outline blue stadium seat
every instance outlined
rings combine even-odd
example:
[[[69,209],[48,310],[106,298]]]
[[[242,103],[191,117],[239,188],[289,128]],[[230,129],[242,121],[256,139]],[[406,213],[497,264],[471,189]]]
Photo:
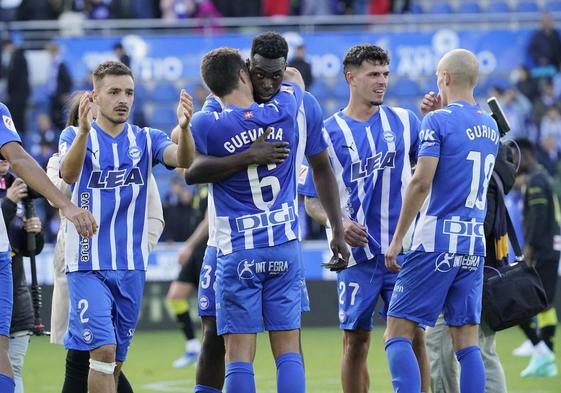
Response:
[[[416,98],[420,97],[423,93],[417,82],[409,79],[399,79],[394,81],[394,83],[389,87],[389,91],[390,95],[397,97],[407,97]]]
[[[549,1],[545,6],[545,10],[549,12],[561,12],[561,1]]]
[[[154,87],[152,91],[149,96],[149,100],[156,102],[177,102],[179,98],[179,92],[177,88],[173,84],[169,83],[160,83]]]
[[[457,11],[457,13],[469,13],[473,14],[481,12],[481,8],[479,4],[480,3],[470,2],[465,2],[467,3],[462,3],[458,6]]]
[[[435,14],[449,14],[453,13],[453,11],[452,6],[448,3],[432,3],[429,8],[428,13]]]
[[[489,4],[486,11],[490,13],[507,13],[511,12],[511,9],[508,3],[499,1],[500,2],[494,2]]]
[[[533,2],[530,2],[526,1],[524,2],[519,2],[515,8],[515,12],[539,12],[540,10],[538,5]]]

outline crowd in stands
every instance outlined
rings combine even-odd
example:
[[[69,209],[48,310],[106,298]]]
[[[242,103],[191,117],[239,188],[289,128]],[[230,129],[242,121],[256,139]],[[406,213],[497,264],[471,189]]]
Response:
[[[66,12],[78,12],[91,19],[128,18],[152,18],[179,19],[199,17],[243,17],[262,16],[307,15],[368,14],[386,14],[392,12],[402,13],[409,11],[411,0],[245,0],[241,1],[223,0],[47,0],[12,0],[2,2],[2,17],[3,21],[18,20],[41,20],[56,19]]]

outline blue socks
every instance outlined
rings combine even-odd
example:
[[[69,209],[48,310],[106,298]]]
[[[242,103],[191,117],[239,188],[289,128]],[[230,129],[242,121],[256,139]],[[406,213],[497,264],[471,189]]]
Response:
[[[462,349],[456,352],[456,356],[461,366],[460,379],[460,389],[461,393],[485,393],[485,371],[483,361],[481,355],[479,346],[471,346]]]
[[[251,363],[243,362],[231,362],[226,365],[225,390],[226,393],[255,393],[256,391],[254,377],[253,365]]]
[[[5,393],[14,393],[15,389],[15,384],[14,379],[4,374],[0,374],[0,392]]]
[[[303,393],[306,391],[305,386],[305,374],[301,353],[286,353],[276,358],[277,378],[277,393]]]
[[[203,385],[196,384],[194,388],[194,393],[222,393],[221,390],[219,390],[215,388]]]
[[[392,375],[392,384],[396,392],[405,393],[416,393],[420,392],[421,386],[421,380],[419,367],[412,346],[412,341],[403,337],[395,337],[386,341],[385,348],[388,360],[390,371]]]

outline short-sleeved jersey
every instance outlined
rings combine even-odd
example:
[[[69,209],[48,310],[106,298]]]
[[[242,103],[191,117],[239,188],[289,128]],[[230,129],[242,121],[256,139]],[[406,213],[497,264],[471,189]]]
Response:
[[[21,144],[21,140],[17,132],[10,113],[7,107],[2,103],[0,103],[0,114],[1,118],[0,125],[0,148],[10,142],[17,142]],[[0,217],[0,253],[10,252],[9,238],[8,240],[6,226],[3,217]],[[0,158],[4,159],[1,155]]]
[[[289,142],[290,156],[282,163],[278,165],[259,166],[253,165],[220,182],[213,184],[208,188],[213,197],[216,214],[215,221],[216,238],[219,254],[228,254],[239,250],[273,246],[298,238],[297,206],[296,197],[296,179],[297,171],[295,164],[299,150],[301,135],[298,129],[297,114],[302,101],[302,91],[297,85],[282,85],[280,92],[269,102],[264,104],[253,103],[249,108],[227,107],[221,112],[199,111],[192,119],[192,130],[197,150],[203,155],[225,156],[245,151],[269,126],[273,128],[268,140]]]
[[[384,253],[392,239],[400,212],[405,189],[412,174],[412,166],[415,161],[420,123],[418,118],[410,111],[400,108],[381,105],[376,113],[366,122],[359,122],[347,116],[341,111],[336,113],[324,121],[324,134],[328,144],[328,151],[338,184],[340,200],[343,216],[358,222],[366,227],[369,235],[367,245],[363,247],[354,247],[349,262],[351,266],[371,259],[377,254]],[[313,197],[317,197],[312,180],[312,172],[308,171],[305,183],[299,190],[301,194]]]
[[[426,115],[421,124],[419,156],[433,156],[439,159],[430,191],[418,215],[411,249],[429,252],[437,251],[470,255],[485,256],[484,220],[486,213],[486,197],[487,187],[492,174],[499,144],[500,135],[495,121],[477,105],[472,105],[463,101],[459,101]]]
[[[97,234],[90,238],[81,237],[72,225],[66,225],[66,235],[65,254],[67,271],[102,270],[145,270],[148,262],[147,199],[148,180],[154,164],[163,163],[164,151],[172,142],[164,132],[154,129],[140,127],[126,123],[122,132],[115,137],[105,133],[94,121],[88,136],[86,156],[80,175],[76,183],[71,186],[73,203],[91,212],[99,226]],[[77,127],[68,127],[60,134],[59,149],[63,161],[76,136]]]

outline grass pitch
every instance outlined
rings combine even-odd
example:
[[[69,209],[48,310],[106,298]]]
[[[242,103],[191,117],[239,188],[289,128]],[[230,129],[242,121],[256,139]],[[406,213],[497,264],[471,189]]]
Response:
[[[136,393],[192,392],[194,382],[194,367],[176,370],[171,367],[172,361],[181,355],[184,345],[180,333],[175,331],[141,332],[136,333],[124,370]],[[339,366],[341,346],[341,333],[336,327],[329,328],[311,328],[303,330],[303,341],[307,379],[307,393],[340,393]],[[59,393],[63,382],[65,351],[62,347],[49,344],[47,337],[33,337],[24,364],[24,381],[26,393]],[[497,334],[497,349],[506,372],[509,393],[552,393],[561,391],[561,376],[554,378],[520,378],[519,373],[527,364],[529,358],[518,358],[511,355],[512,350],[523,341],[522,333],[517,329],[511,329]],[[379,327],[373,333],[369,362],[371,382],[371,392],[388,393],[392,392],[390,379],[382,343],[382,331]],[[258,347],[255,367],[257,391],[261,393],[276,393],[275,369],[266,334],[261,334],[258,339]],[[561,340],[559,332],[556,338],[556,347],[561,349]],[[560,355],[558,350],[558,365],[561,366]]]

